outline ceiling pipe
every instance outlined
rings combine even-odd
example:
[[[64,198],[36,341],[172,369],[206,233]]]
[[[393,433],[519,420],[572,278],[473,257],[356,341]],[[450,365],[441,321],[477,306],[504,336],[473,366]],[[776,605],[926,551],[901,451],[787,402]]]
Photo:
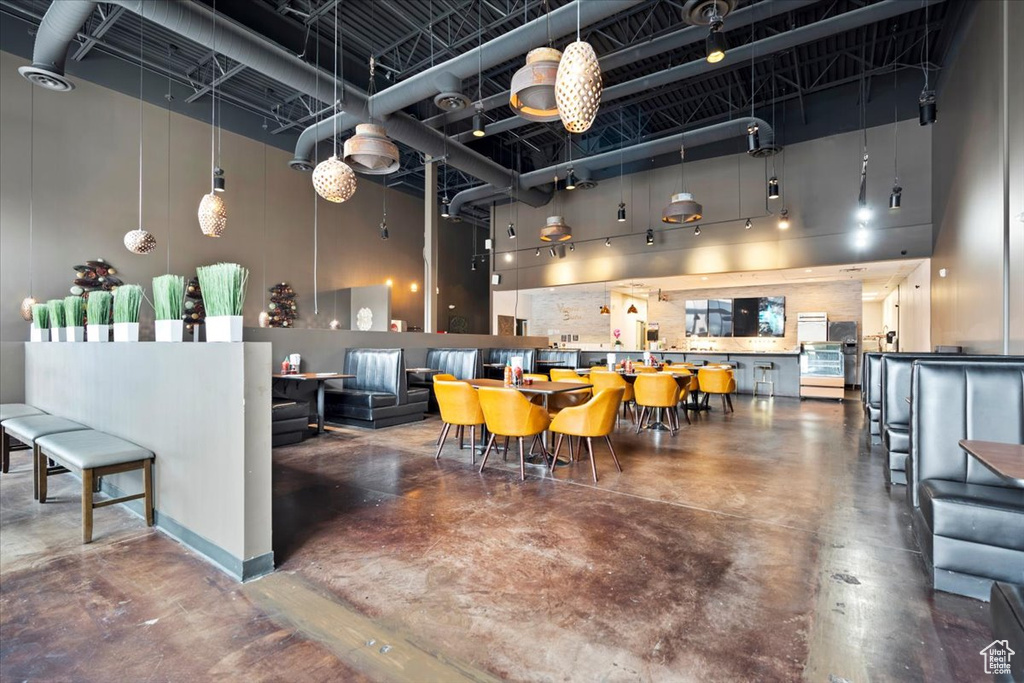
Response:
[[[440,92],[438,85],[453,76],[462,80],[476,75],[479,69],[487,69],[524,54],[530,47],[543,44],[547,41],[549,20],[551,36],[561,36],[574,31],[577,25],[577,2],[580,25],[584,26],[601,20],[638,4],[642,0],[603,0],[599,2],[583,2],[576,0],[544,16],[529,22],[476,48],[409,78],[370,97],[374,118],[383,118],[406,107],[432,97]],[[290,165],[294,168],[301,169],[309,165],[313,149],[318,142],[330,137],[334,132],[333,119],[338,116],[338,133],[347,129],[342,126],[350,125],[353,119],[351,115],[337,114],[303,131],[296,145],[294,158]],[[476,108],[467,108],[472,116]]]
[[[882,21],[941,2],[946,0],[924,0],[920,3],[897,0],[884,0],[878,3],[854,10],[764,39],[729,49],[724,59],[716,63],[710,63],[702,58],[629,81],[604,88],[601,100],[603,104],[717,71],[724,68],[749,63],[752,57],[763,57],[870,24]],[[515,115],[500,121],[488,123],[488,130],[491,134],[513,130],[532,123]],[[462,143],[473,138],[465,134],[461,134],[454,139]]]
[[[522,174],[519,179],[520,190],[528,190],[551,182],[555,175],[563,179],[571,166],[577,173],[583,171],[592,172],[679,151],[680,147],[692,148],[736,137],[746,137],[749,124],[757,124],[763,145],[774,142],[774,131],[769,123],[757,117],[744,117],[638,144],[619,150],[615,150],[558,164]],[[460,192],[452,198],[450,209],[451,215],[457,215],[464,205],[487,201],[500,194],[507,194],[506,190],[497,191],[491,186],[480,186]]]
[[[705,41],[708,34],[708,26],[687,26],[679,30],[629,46],[607,54],[599,59],[602,72],[608,72],[650,57]],[[742,28],[756,23],[765,21],[775,16],[800,9],[820,1],[818,0],[776,0],[772,2],[762,2],[729,13],[726,22],[726,29],[731,30]],[[432,127],[437,127],[469,118],[474,114],[473,110],[463,110],[438,115],[427,119],[423,122]],[[484,111],[509,105],[510,92],[506,91],[483,99],[482,103]]]
[[[333,78],[288,52],[229,19],[217,15],[215,34],[213,12],[200,4],[181,0],[146,2],[142,0],[115,0],[109,4],[119,5],[166,29],[204,46],[230,58],[325,103],[333,102]],[[64,0],[51,4],[40,24],[33,52],[33,70],[22,75],[41,86],[57,90],[70,90],[73,86],[64,74],[64,65],[69,45],[98,3],[82,0]],[[437,157],[447,155],[447,164],[496,187],[509,187],[512,182],[512,172],[488,158],[450,140],[446,143],[442,134],[399,112],[384,121],[391,137],[426,154]],[[344,86],[344,116],[357,123],[369,120],[366,95],[350,84],[338,84]],[[548,201],[548,195],[536,190],[522,199],[540,206]],[[316,128],[328,139],[333,131],[328,119]],[[53,87],[49,81],[67,83],[69,87]]]

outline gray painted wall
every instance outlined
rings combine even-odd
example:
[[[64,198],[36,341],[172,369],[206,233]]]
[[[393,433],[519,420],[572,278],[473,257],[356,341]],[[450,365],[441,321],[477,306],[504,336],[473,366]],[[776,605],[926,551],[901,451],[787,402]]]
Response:
[[[375,285],[371,286],[354,288],[350,290],[350,330],[359,330],[359,314],[364,309],[368,309],[371,315],[369,331],[389,331],[391,317],[391,295],[390,288],[386,285]]]
[[[244,562],[272,554],[271,537],[270,375],[271,351],[270,344],[28,343],[26,353],[26,399],[41,409],[131,441],[155,452],[154,483],[158,524],[238,577]],[[109,481],[120,490],[133,493],[141,490],[141,472],[110,476]],[[97,535],[103,535],[102,511],[97,514]],[[88,387],[87,393],[72,387]]]
[[[934,127],[935,152],[933,190],[936,232],[932,274],[932,344],[961,345],[971,353],[1001,353],[1003,330],[1003,197],[1001,120],[1003,2],[978,2],[957,55],[945,75],[938,102],[938,120]],[[1024,69],[1024,2],[1005,3],[1010,13],[1010,110],[1011,270],[1011,354],[1024,353],[1024,224],[1017,217],[1024,209],[1024,90],[1021,86],[1021,74]],[[938,274],[945,268],[945,279]]]
[[[595,189],[559,193],[553,204],[537,209],[522,205],[511,209],[519,237],[509,241],[503,229],[497,230],[498,270],[506,275],[498,289],[515,289],[518,269],[518,288],[526,289],[563,284],[697,273],[748,271],[930,256],[932,246],[931,207],[931,129],[920,127],[915,119],[899,123],[900,181],[904,189],[902,210],[890,213],[886,208],[893,178],[893,125],[868,129],[869,169],[868,196],[876,211],[867,248],[857,249],[853,243],[863,137],[858,131],[787,146],[784,173],[781,155],[775,162],[793,225],[785,232],[777,230],[775,217],[765,217],[765,162],[740,154],[686,163],[686,186],[704,206],[701,237],[693,236],[693,227],[668,231],[659,218],[672,193],[680,191],[679,165],[624,177],[628,222],[618,223],[615,218],[620,195],[618,178],[605,180]],[[539,257],[533,251],[542,244],[537,236],[547,214],[562,213],[573,228],[576,241],[596,240],[580,245],[564,258],[550,258],[545,245]],[[501,228],[509,222],[510,208],[504,205],[495,210],[495,224]],[[656,246],[645,247],[644,234],[649,225],[656,231]],[[504,252],[519,248],[512,262],[504,260]],[[782,207],[782,200],[771,201],[771,210],[777,213]],[[744,230],[745,218],[752,217],[755,227]],[[905,115],[916,109],[916,102],[907,104]],[[744,148],[745,140],[736,139],[736,149]],[[603,245],[607,236],[612,238],[611,249]]]

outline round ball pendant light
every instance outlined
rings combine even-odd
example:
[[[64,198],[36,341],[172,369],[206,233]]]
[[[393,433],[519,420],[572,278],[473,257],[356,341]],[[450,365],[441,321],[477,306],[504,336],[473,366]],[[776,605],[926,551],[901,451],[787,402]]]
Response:
[[[564,52],[557,70],[555,88],[556,101],[559,114],[565,128],[571,133],[583,133],[591,127],[599,108],[603,89],[601,71],[594,49],[588,42],[577,41],[570,44]]]
[[[350,166],[355,172],[370,175],[386,175],[399,170],[399,151],[396,145],[388,137],[384,128],[375,124],[357,124],[356,129],[356,134],[344,142],[344,162]]]
[[[562,216],[551,216],[546,219],[546,225],[541,229],[540,240],[547,242],[563,242],[572,239],[572,228],[566,224]]]
[[[141,228],[129,231],[125,234],[123,239],[125,247],[131,252],[136,254],[143,255],[149,254],[153,252],[156,246],[156,240],[154,236],[146,230]]]
[[[314,187],[318,195],[324,199],[336,203],[341,203],[351,198],[356,189],[356,180],[355,175],[351,167],[335,155],[318,164],[314,170],[312,177]]]
[[[674,194],[670,203],[663,211],[662,221],[665,223],[676,224],[688,223],[697,221],[702,218],[702,206],[695,201],[692,194],[685,192]]]
[[[23,319],[30,322],[33,320],[32,313],[32,307],[38,302],[32,297],[25,297],[20,305],[20,313]]]
[[[202,233],[209,237],[220,237],[226,228],[227,215],[225,203],[219,194],[211,191],[202,198],[198,211],[198,218]]]
[[[548,122],[560,119],[555,93],[557,73],[562,56],[561,51],[548,47],[541,47],[530,51],[527,55],[525,65],[513,75],[510,90],[510,106],[517,115],[527,120],[537,122]]]

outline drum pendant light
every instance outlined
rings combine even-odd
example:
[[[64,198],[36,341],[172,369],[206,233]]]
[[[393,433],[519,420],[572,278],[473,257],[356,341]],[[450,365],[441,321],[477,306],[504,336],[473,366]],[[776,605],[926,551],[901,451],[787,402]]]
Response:
[[[143,80],[144,32],[144,20],[140,15],[140,58],[139,87],[139,187],[138,228],[127,232],[124,236],[123,243],[130,252],[141,255],[146,255],[152,253],[156,245],[156,238],[142,227],[143,171],[143,94],[142,90]]]
[[[672,195],[670,204],[663,211],[662,222],[670,224],[678,224],[694,222],[702,219],[702,206],[694,200],[693,195],[685,191],[684,159],[685,155],[685,147],[681,144],[680,151],[682,186],[682,192]]]
[[[562,55],[561,51],[548,47],[541,47],[530,51],[527,55],[525,64],[512,77],[510,92],[510,108],[521,118],[536,122],[548,122],[560,119],[555,93],[556,78]]]
[[[338,72],[337,68],[339,43],[338,36],[337,3],[335,9],[334,92],[334,113],[332,117],[334,129],[332,138],[334,147],[332,156],[317,165],[313,172],[312,179],[315,190],[320,197],[333,203],[341,203],[351,198],[356,189],[356,179],[352,168],[339,157],[337,138],[337,122],[339,110],[337,95]]]
[[[210,237],[220,237],[226,228],[227,215],[225,202],[216,191],[216,171],[219,167],[216,158],[217,120],[216,113],[216,51],[211,58],[211,191],[203,197],[198,208],[197,217],[203,235]],[[214,44],[216,45],[216,2],[213,7]]]
[[[541,241],[550,242],[564,242],[572,239],[572,228],[565,221],[563,216],[559,215],[548,216],[545,225],[540,232],[540,237]],[[554,186],[556,189],[556,200],[557,196],[558,176],[554,176]],[[555,211],[559,210],[556,206]]]
[[[384,175],[396,172],[400,167],[400,157],[398,148],[393,141],[388,138],[384,127],[373,123],[357,124],[355,135],[345,141],[343,149],[343,161],[357,173],[368,175]],[[369,63],[369,78],[368,97],[371,102],[376,90],[375,85],[375,59],[371,55]],[[372,122],[373,113],[371,108],[370,117]]]
[[[570,133],[582,133],[589,130],[599,109],[603,88],[601,71],[595,51],[589,43],[580,40],[579,15],[579,4],[577,1],[577,40],[566,47],[557,70],[555,88],[556,101],[559,115],[564,126]]]

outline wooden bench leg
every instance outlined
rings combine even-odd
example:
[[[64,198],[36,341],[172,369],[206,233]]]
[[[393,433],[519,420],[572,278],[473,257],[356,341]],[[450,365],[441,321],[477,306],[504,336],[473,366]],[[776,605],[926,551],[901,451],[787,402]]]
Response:
[[[145,515],[147,526],[153,526],[154,520],[152,486],[152,460],[148,459],[144,461],[144,497]]]
[[[39,500],[39,478],[40,456],[41,458],[40,450],[38,445],[33,444],[33,456],[32,460],[33,474],[33,488],[34,500]]]
[[[46,502],[47,494],[48,466],[47,466],[46,457],[39,448],[34,448],[38,453],[36,457],[36,468],[37,472],[36,476],[38,500],[41,504]]]
[[[92,542],[93,522],[93,470],[88,468],[82,470],[82,501],[83,543],[87,544]]]

